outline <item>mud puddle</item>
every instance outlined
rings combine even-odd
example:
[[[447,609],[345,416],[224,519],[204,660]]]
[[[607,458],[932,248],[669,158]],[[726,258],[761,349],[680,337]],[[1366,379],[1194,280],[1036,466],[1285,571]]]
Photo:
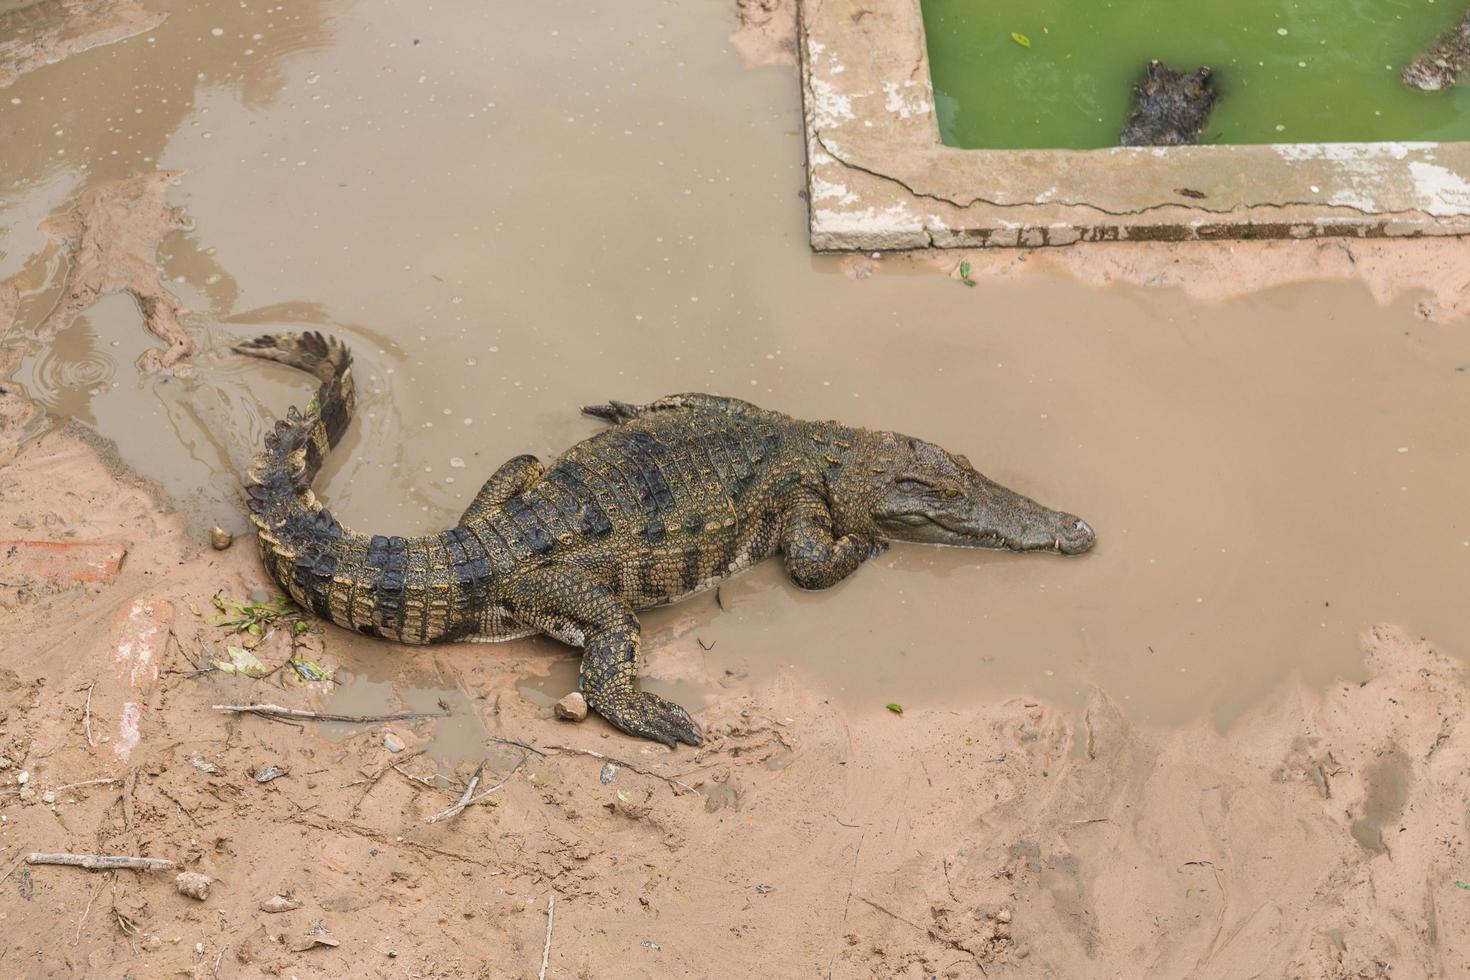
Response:
[[[186,501],[195,525],[241,529],[237,474],[271,418],[309,396],[298,374],[229,356],[231,342],[260,332],[313,328],[343,335],[359,358],[360,418],[316,487],[344,522],[378,532],[415,533],[452,524],[490,470],[522,451],[548,458],[597,429],[576,407],[610,397],[638,401],[681,390],[723,391],[796,414],[911,432],[967,454],[991,477],[1090,520],[1101,536],[1098,551],[1077,561],[898,547],[830,594],[800,594],[772,563],[712,595],[647,615],[650,686],[692,703],[793,666],[846,707],[940,707],[1022,691],[1074,704],[1099,684],[1140,720],[1235,717],[1293,672],[1316,684],[1358,670],[1358,634],[1375,621],[1406,621],[1452,650],[1470,649],[1455,587],[1470,570],[1470,532],[1459,497],[1470,471],[1459,424],[1470,405],[1470,337],[1416,318],[1410,298],[1380,307],[1360,284],[1298,285],[1204,306],[1175,290],[1086,286],[1048,272],[972,288],[931,273],[897,275],[877,260],[860,281],[807,252],[796,85],[782,69],[748,71],[725,45],[732,13],[719,5],[645,7],[599,18],[565,2],[435,12],[365,0],[275,7],[149,4],[169,18],[154,29],[23,75],[0,98],[11,180],[0,197],[0,273],[21,291],[18,323],[5,343],[24,355],[15,381],[54,414],[88,420],[117,443],[124,459]],[[138,374],[134,364],[155,342],[126,293],[102,298],[46,343],[36,333],[56,304],[69,261],[36,227],[86,185],[158,170],[184,171],[169,198],[189,222],[160,240],[161,279],[200,348],[188,377]],[[385,655],[379,667],[354,666],[340,705],[430,704],[464,695],[455,676],[401,675]],[[532,699],[565,690],[575,659],[539,640],[456,653],[454,663],[535,652],[550,676],[519,688]],[[451,759],[478,736],[468,728],[435,749]]]

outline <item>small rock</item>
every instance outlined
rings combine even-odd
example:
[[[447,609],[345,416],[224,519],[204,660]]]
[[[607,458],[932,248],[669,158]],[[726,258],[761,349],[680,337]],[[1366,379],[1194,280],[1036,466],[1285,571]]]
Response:
[[[222,551],[228,549],[233,542],[233,534],[216,525],[210,530],[210,542],[212,547],[216,550]]]
[[[600,783],[604,785],[609,784],[616,779],[622,767],[616,763],[610,762],[606,762],[602,768],[599,777]]]
[[[292,952],[302,952],[317,946],[336,947],[340,945],[339,941],[334,938],[324,925],[317,925],[303,936],[292,943],[289,948]]]
[[[274,895],[258,904],[259,910],[268,913],[282,913],[292,911],[302,907],[302,903],[296,899],[278,895]]]
[[[1010,909],[1006,908],[1002,908],[996,913],[995,918],[996,921],[1002,923],[1008,923],[1012,921],[1012,913]]]
[[[556,703],[554,710],[557,717],[569,721],[580,722],[586,718],[588,711],[588,707],[584,696],[579,692],[574,691],[564,697]]]
[[[389,732],[384,735],[384,746],[392,753],[398,753],[403,751],[406,745],[395,733]]]
[[[7,770],[14,764],[11,761],[7,756],[0,755],[0,771]]]
[[[23,770],[17,774],[17,783],[23,786],[28,782],[30,777],[28,771]]]
[[[48,804],[54,804],[56,800],[56,795],[54,791],[47,790],[43,793],[41,798],[43,803]]]
[[[219,768],[215,763],[200,755],[187,756],[187,761],[195,768],[200,771],[209,774],[218,774]]]
[[[289,770],[283,767],[274,765],[270,765],[263,768],[256,774],[255,779],[260,783],[267,783],[288,774]]]
[[[176,877],[176,888],[182,894],[200,901],[207,899],[208,893],[212,880],[207,876],[198,872],[187,871],[179,873]]]
[[[36,797],[35,791],[30,786],[21,786],[18,793],[18,799],[24,803],[30,803],[34,801]]]

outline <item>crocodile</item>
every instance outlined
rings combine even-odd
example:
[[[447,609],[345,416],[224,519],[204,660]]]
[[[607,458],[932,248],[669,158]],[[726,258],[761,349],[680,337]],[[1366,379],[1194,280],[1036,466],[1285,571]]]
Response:
[[[491,642],[541,633],[581,649],[580,687],[590,708],[620,730],[669,745],[702,743],[701,729],[683,707],[638,688],[639,611],[690,597],[780,552],[790,577],[803,589],[835,586],[892,540],[1078,555],[1094,546],[1093,530],[1077,516],[1053,510],[982,476],[965,457],[899,433],[802,420],[731,397],[697,393],[676,394],[642,405],[613,401],[582,410],[611,424],[546,466],[531,454],[514,457],[489,476],[454,528],[414,537],[361,533],[344,527],[313,495],[312,480],[353,417],[354,391],[349,350],[337,340],[307,333],[257,337],[234,350],[304,370],[321,381],[305,412],[292,407],[267,435],[246,476],[244,494],[265,567],[297,604],[340,627],[408,644],[454,641]]]
[[[1436,39],[1423,55],[1406,65],[1400,74],[1403,80],[1412,87],[1425,91],[1438,91],[1455,85],[1470,63],[1470,8],[1460,20]]]
[[[1144,80],[1133,88],[1134,107],[1120,138],[1120,146],[1191,145],[1197,143],[1218,95],[1211,85],[1212,69],[1206,66],[1190,71],[1175,71],[1155,58],[1147,67]]]

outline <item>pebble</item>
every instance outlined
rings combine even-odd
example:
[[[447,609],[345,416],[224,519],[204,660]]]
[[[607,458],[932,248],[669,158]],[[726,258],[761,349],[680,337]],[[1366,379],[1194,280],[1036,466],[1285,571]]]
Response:
[[[555,715],[561,719],[579,722],[586,718],[588,711],[588,706],[582,693],[573,691],[557,702],[554,708]]]
[[[1003,908],[997,912],[995,917],[996,921],[1003,923],[1009,923],[1012,919],[1012,911],[1006,908]]]
[[[398,753],[403,751],[405,747],[405,743],[397,736],[391,732],[387,732],[384,737],[384,745],[391,753]]]
[[[42,802],[49,805],[55,803],[56,799],[56,795],[54,791],[50,791],[48,790],[41,795]]]
[[[19,772],[16,778],[19,785],[25,785],[29,780],[30,776],[29,771],[24,771]]]
[[[259,903],[260,910],[267,913],[282,913],[292,911],[302,907],[302,903],[297,900],[279,895],[274,895]]]
[[[255,777],[256,781],[260,783],[266,783],[289,774],[286,768],[274,765],[268,765],[259,771]]]
[[[233,542],[233,534],[216,525],[210,530],[210,542],[212,547],[216,550],[222,551],[228,549]]]
[[[186,871],[178,874],[176,878],[176,888],[182,894],[201,901],[207,899],[208,891],[212,881],[209,877],[198,872]]]

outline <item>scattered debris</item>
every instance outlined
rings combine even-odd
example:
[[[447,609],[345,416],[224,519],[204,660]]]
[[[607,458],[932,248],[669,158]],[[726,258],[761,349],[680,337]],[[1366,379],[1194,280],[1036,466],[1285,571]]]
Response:
[[[220,772],[219,767],[214,763],[201,755],[192,755],[185,758],[193,767],[202,772],[213,775]]]
[[[293,911],[302,907],[303,903],[291,897],[279,895],[273,895],[260,903],[258,907],[263,912],[275,914]]]
[[[599,782],[604,785],[609,784],[615,780],[621,770],[621,766],[616,763],[609,761],[604,764],[599,775]]]
[[[222,551],[228,549],[232,544],[235,536],[230,532],[216,525],[211,528],[210,535],[210,541],[211,545],[215,550]]]
[[[123,869],[146,870],[171,870],[174,866],[172,860],[130,856],[98,855],[90,854],[30,852],[25,857],[25,863],[32,865],[58,865],[79,867],[89,870],[110,870]]]
[[[556,717],[565,720],[576,722],[584,721],[588,713],[588,706],[584,696],[579,692],[573,691],[555,703],[554,710]]]
[[[258,783],[264,784],[289,774],[289,769],[272,764],[263,768],[256,773],[255,778]]]
[[[903,707],[897,703],[890,703],[886,705],[887,710],[895,714],[900,715],[904,713]]]
[[[644,940],[640,942],[640,946],[657,951],[661,950],[661,946],[659,943],[649,940]]]
[[[180,872],[176,877],[176,887],[179,893],[200,901],[206,900],[212,879],[202,873],[190,871]]]
[[[391,752],[396,754],[401,752],[405,749],[405,744],[397,735],[390,731],[384,735],[384,746]]]

